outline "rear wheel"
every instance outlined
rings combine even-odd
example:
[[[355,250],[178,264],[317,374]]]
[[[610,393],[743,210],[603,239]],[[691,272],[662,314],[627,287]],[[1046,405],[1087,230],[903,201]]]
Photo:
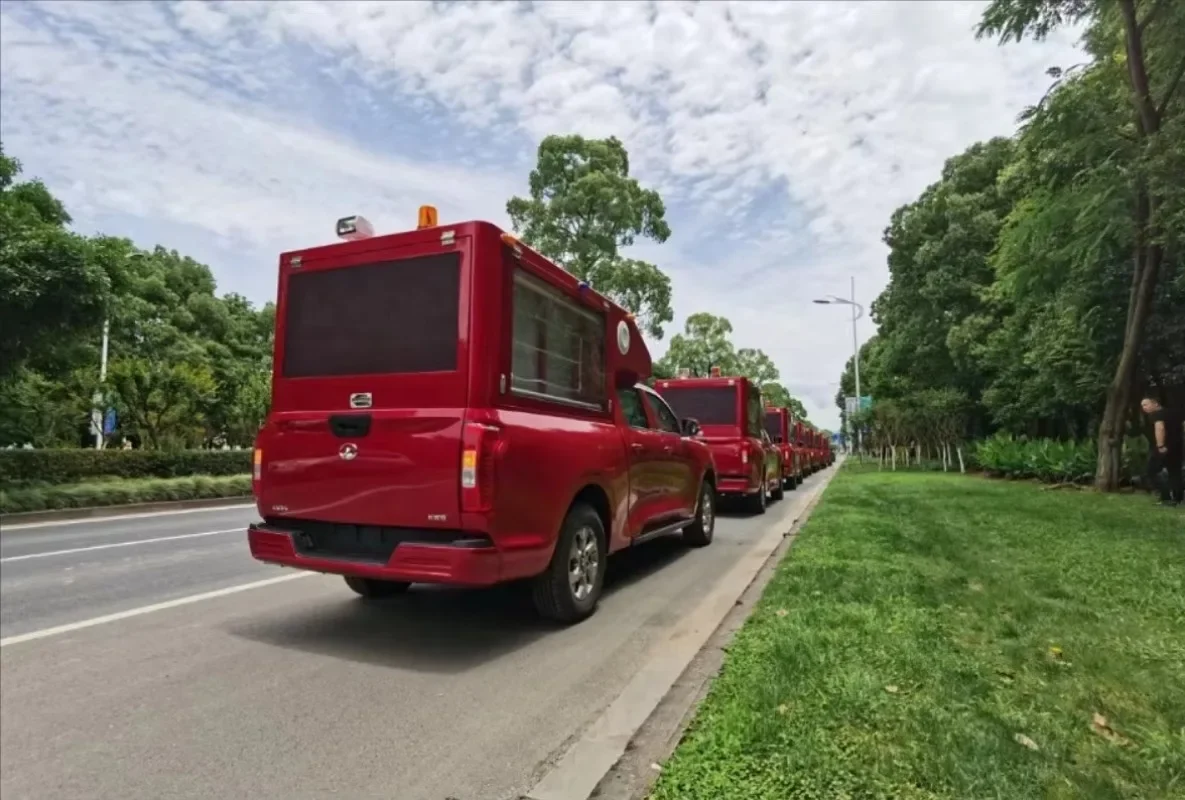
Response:
[[[411,585],[409,582],[391,581],[351,576],[345,576],[345,581],[348,587],[364,598],[375,599],[393,596],[405,593]]]
[[[792,473],[785,476],[784,481],[784,487],[786,490],[793,491],[797,488],[798,484],[797,476]]]
[[[756,494],[747,498],[747,503],[751,512],[755,514],[765,514],[768,504],[768,488],[767,483],[763,479],[759,490]]]
[[[779,476],[776,487],[771,494],[771,500],[776,501],[781,501],[784,497],[784,476]]]
[[[716,502],[714,486],[706,480],[701,487],[695,521],[683,530],[682,535],[683,541],[690,546],[697,547],[703,547],[711,543],[714,533]]]
[[[607,555],[606,533],[600,517],[591,507],[581,504],[573,507],[565,517],[551,562],[546,571],[535,578],[532,589],[534,605],[541,616],[565,624],[573,624],[586,618],[594,612],[602,592]]]

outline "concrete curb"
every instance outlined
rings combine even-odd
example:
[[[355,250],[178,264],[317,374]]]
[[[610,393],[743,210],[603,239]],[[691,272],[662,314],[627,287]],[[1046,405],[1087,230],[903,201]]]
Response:
[[[251,495],[237,495],[226,497],[130,504],[83,508],[0,514],[0,525],[66,521],[85,519],[100,519],[105,517],[162,511],[210,508],[221,506],[233,507],[251,501]]]
[[[728,615],[743,594],[777,550],[787,533],[805,521],[833,476],[833,472],[809,496],[796,517],[786,521],[785,516],[770,527],[703,599],[700,604],[671,630],[667,637],[655,645],[651,659],[636,673],[616,698],[557,762],[524,796],[524,800],[587,800],[625,752],[629,743]]]

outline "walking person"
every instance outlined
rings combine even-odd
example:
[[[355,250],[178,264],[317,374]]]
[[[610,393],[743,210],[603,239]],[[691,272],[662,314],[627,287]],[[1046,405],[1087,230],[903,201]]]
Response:
[[[1149,474],[1153,481],[1160,483],[1160,501],[1162,505],[1176,505],[1185,500],[1182,471],[1185,454],[1185,423],[1179,413],[1164,407],[1154,398],[1144,398],[1140,404],[1145,415],[1153,424],[1154,441],[1149,460]],[[1167,472],[1163,479],[1159,474]]]

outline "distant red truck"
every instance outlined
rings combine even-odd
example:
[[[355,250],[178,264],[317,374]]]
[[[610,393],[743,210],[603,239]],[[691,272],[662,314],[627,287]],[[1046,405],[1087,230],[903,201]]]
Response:
[[[768,435],[778,450],[782,461],[783,487],[789,490],[795,490],[805,477],[803,451],[796,442],[795,424],[792,411],[784,407],[767,407],[765,411],[765,427]]]
[[[536,607],[546,617],[572,624],[597,608],[609,554],[654,537],[677,533],[691,546],[707,546],[713,538],[718,477],[708,445],[697,438],[695,423],[680,420],[659,395],[642,384],[651,374],[651,359],[633,316],[508,234],[484,221],[437,226],[433,209],[423,209],[421,229],[373,238],[360,219],[339,220],[338,234],[352,241],[285,253],[280,257],[272,404],[255,449],[254,492],[262,523],[249,527],[251,555],[264,562],[343,576],[351,589],[367,598],[404,592],[413,582],[480,586],[529,578]]]
[[[718,492],[723,496],[741,498],[754,513],[764,513],[769,503],[783,498],[783,474],[781,454],[764,429],[764,410],[759,387],[746,377],[725,377],[718,374],[705,378],[680,378],[657,381],[655,387],[681,418],[694,419],[702,430],[703,438],[710,448],[716,468]]]

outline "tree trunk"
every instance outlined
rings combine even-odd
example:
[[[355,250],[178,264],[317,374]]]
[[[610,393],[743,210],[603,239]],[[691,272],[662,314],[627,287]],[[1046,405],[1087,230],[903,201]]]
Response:
[[[966,474],[966,469],[962,451],[961,446],[955,448],[956,449],[960,466],[960,470],[961,474]]]
[[[1099,429],[1095,485],[1100,491],[1113,491],[1118,488],[1121,474],[1123,440],[1126,432],[1127,412],[1134,386],[1137,357],[1151,311],[1162,254],[1154,230],[1156,205],[1143,181],[1138,185],[1134,219],[1135,233],[1133,275],[1122,351],[1112,380],[1107,390],[1106,403]],[[1127,68],[1139,135],[1145,145],[1159,132],[1161,114],[1151,94],[1142,41],[1142,27],[1138,21],[1134,0],[1118,0],[1124,25]],[[1166,106],[1176,84],[1171,84],[1164,102]]]
[[[895,444],[890,446],[891,456],[891,470],[896,472],[896,448]]]
[[[1107,390],[1106,402],[1099,430],[1095,486],[1101,491],[1115,491],[1119,486],[1121,474],[1123,441],[1126,433],[1128,412],[1135,379],[1138,354],[1152,309],[1156,282],[1162,256],[1161,247],[1148,241],[1148,228],[1154,208],[1146,190],[1141,188],[1137,201],[1137,228],[1135,265],[1123,346],[1114,376]]]

